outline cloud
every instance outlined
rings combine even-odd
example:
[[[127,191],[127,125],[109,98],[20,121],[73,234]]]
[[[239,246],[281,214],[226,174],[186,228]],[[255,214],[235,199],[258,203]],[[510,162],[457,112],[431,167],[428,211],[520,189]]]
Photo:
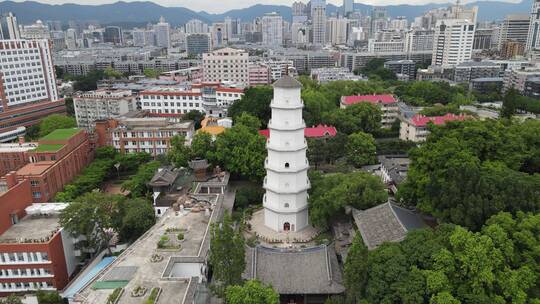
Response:
[[[290,5],[296,0],[210,0],[149,0],[161,5],[173,7],[180,6],[188,8],[195,11],[201,11],[203,10],[212,13],[221,13],[233,9],[243,8],[258,4]],[[441,3],[454,2],[447,0],[362,0],[362,3],[374,5],[412,4]],[[81,4],[96,5],[117,2],[113,0],[36,0],[39,2],[51,4],[74,3]],[[341,6],[343,0],[328,0],[326,2]],[[521,0],[495,0],[497,1],[518,3]],[[143,1],[141,0],[123,0],[128,2],[137,1]],[[463,3],[474,2],[470,0],[466,1],[461,0]],[[15,1],[21,2],[24,0],[16,0]],[[300,1],[306,2],[309,0],[301,0]],[[355,0],[355,2],[360,2],[359,0]]]

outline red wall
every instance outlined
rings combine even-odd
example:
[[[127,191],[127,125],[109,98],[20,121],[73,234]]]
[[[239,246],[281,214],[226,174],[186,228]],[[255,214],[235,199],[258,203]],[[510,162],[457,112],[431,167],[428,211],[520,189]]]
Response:
[[[29,180],[20,180],[19,183],[0,195],[0,234],[5,232],[12,224],[10,215],[16,210],[19,218],[25,217],[25,208],[32,204],[32,193]]]

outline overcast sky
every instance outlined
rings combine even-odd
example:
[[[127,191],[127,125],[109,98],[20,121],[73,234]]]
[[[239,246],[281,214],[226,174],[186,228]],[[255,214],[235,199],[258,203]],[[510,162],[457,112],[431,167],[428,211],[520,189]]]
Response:
[[[221,13],[233,9],[243,8],[258,4],[276,4],[289,5],[295,0],[149,0],[164,6],[182,6],[197,11],[204,10],[213,13]],[[355,2],[360,3],[380,5],[397,4],[414,4],[437,3],[446,3],[450,0],[361,0],[363,1],[355,0]],[[82,4],[103,4],[117,2],[113,0],[35,0],[39,2],[51,4],[73,3]],[[343,0],[327,0],[328,3],[332,3],[336,5],[341,5]],[[496,0],[494,1],[520,2],[520,0]],[[462,0],[462,3],[475,2],[470,0],[466,1]],[[138,0],[123,0],[129,2]],[[16,0],[15,1],[21,2],[24,0]],[[300,0],[306,2],[309,0]]]

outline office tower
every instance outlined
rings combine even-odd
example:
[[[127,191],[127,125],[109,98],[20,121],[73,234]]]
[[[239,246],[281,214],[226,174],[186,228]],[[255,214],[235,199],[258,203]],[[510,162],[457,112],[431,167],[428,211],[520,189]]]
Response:
[[[310,3],[311,12],[312,32],[312,44],[320,46],[325,44],[326,34],[326,0],[312,0]]]
[[[212,48],[218,48],[223,46],[227,44],[228,42],[226,38],[226,27],[225,23],[221,22],[217,22],[212,24],[211,30],[212,42]]]
[[[0,42],[0,93],[1,105],[4,111],[8,108],[43,101],[57,101],[59,98],[55,81],[56,77],[51,52],[51,46],[49,40],[20,40],[12,41],[4,40]],[[9,64],[5,63],[9,60]]]
[[[292,4],[292,23],[303,23],[307,21],[308,20],[308,16],[307,5],[302,2],[298,1],[297,1]]]
[[[77,48],[77,34],[75,29],[71,28],[69,28],[66,32],[65,39],[66,47],[71,50]]]
[[[529,15],[517,15],[508,15],[505,19],[501,25],[499,33],[499,38],[496,45],[500,50],[505,41],[514,41],[525,44],[527,43],[527,38],[529,30],[530,20]]]
[[[432,65],[442,65],[440,66],[456,65],[471,59],[475,28],[475,24],[469,20],[461,19],[448,19],[438,21],[435,28],[433,43]]]
[[[530,20],[530,24],[529,28],[527,41],[526,46],[527,51],[538,48],[540,44],[540,0],[534,0],[534,2],[531,11]]]
[[[185,32],[186,34],[203,33],[207,33],[208,31],[208,25],[200,20],[196,19],[192,19],[185,24]]]
[[[345,18],[340,18],[333,17],[329,18],[328,17],[326,33],[327,31],[327,41],[334,45],[343,45],[347,43],[350,29],[349,24],[349,20]]]
[[[123,43],[123,37],[122,30],[120,27],[114,26],[108,26],[105,28],[104,35],[104,42],[107,43],[112,43],[115,45],[122,45]]]
[[[186,38],[186,50],[189,55],[202,55],[210,50],[210,37],[208,33],[194,33],[192,34],[188,34]]]
[[[21,38],[24,39],[29,39],[31,40],[36,39],[40,40],[41,39],[50,39],[50,33],[48,28],[41,20],[37,20],[35,24],[22,26],[21,34]]]
[[[263,44],[269,46],[281,46],[283,43],[283,20],[281,16],[276,13],[270,13],[264,15],[262,19],[262,34]]]
[[[231,41],[239,38],[240,30],[240,26],[241,22],[240,19],[227,17],[224,19],[225,27],[226,41]]]
[[[479,29],[477,28],[475,32],[473,44],[473,49],[476,50],[484,50],[491,49],[492,43],[493,32],[493,28],[487,28]]]
[[[249,84],[249,73],[248,69],[249,59],[249,53],[241,49],[225,48],[224,48],[203,54],[203,76],[204,82],[226,82],[246,86]]]
[[[165,18],[161,17],[158,23],[153,27],[155,34],[156,41],[156,45],[159,47],[169,48],[170,46],[170,27],[169,23],[165,22]]]
[[[354,12],[354,0],[343,0],[343,16],[347,17],[350,14]]]
[[[373,37],[376,33],[385,29],[388,27],[388,14],[386,8],[380,7],[374,7],[371,12],[370,37]]]
[[[10,12],[0,16],[0,39],[6,39],[4,40],[15,39],[20,39],[21,37],[19,30],[19,28],[17,22],[17,18]]]
[[[138,46],[141,47],[146,45],[145,36],[145,30],[138,29],[134,29],[132,32],[133,44],[134,46]]]
[[[390,22],[390,26],[388,27],[392,30],[401,31],[407,30],[408,28],[408,22],[406,17],[404,16],[399,16],[395,18],[397,19],[392,19]]]

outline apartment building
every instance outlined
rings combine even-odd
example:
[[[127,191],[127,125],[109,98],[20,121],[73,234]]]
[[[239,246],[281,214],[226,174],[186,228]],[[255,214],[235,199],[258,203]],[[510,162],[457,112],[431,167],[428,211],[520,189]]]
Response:
[[[242,86],[247,86],[249,83],[249,54],[245,51],[240,49],[226,48],[215,50],[215,51],[203,54],[203,69],[204,77],[203,75],[204,82],[218,82],[236,84]]]
[[[141,105],[141,109],[156,114],[184,114],[194,110],[204,112],[202,96],[202,92],[195,90],[185,90],[173,88],[155,88],[149,90],[141,91],[139,94],[139,98]]]
[[[436,25],[433,46],[432,64],[444,66],[454,65],[471,60],[474,38],[475,28],[475,24],[469,20],[465,19],[446,19],[438,21]]]
[[[526,81],[532,78],[540,77],[540,68],[534,67],[524,67],[522,68],[513,68],[505,70],[503,85],[503,90],[505,91],[511,89],[509,88],[514,88],[520,92],[524,92],[526,87]]]
[[[251,86],[262,85],[267,85],[271,83],[270,72],[270,71],[269,67],[261,63],[250,63],[249,66],[249,85]]]
[[[181,135],[185,137],[187,142],[190,143],[195,131],[194,130],[194,121],[185,121],[177,122],[171,119],[163,117],[153,117],[149,116],[143,117],[136,117],[127,116],[119,118],[99,121],[96,124],[96,133],[98,137],[97,141],[98,145],[108,145],[112,146],[121,153],[147,152],[154,156],[166,154],[170,147],[171,138],[177,135]]]
[[[448,122],[453,121],[461,121],[467,119],[468,117],[464,115],[457,115],[449,113],[443,116],[438,116],[430,117],[418,114],[413,116],[410,118],[402,118],[400,125],[400,134],[399,138],[406,141],[421,142],[426,140],[430,132],[428,128],[428,124],[442,125]]]
[[[49,40],[19,40],[0,40],[0,130],[10,130],[22,126],[30,126],[39,122],[41,118],[53,113],[61,113],[65,111],[64,102],[59,97],[56,85],[56,77],[51,55],[52,50]]]
[[[412,60],[391,60],[384,63],[384,67],[391,70],[397,75],[403,75],[405,76],[407,80],[415,80],[416,78],[416,63]]]
[[[378,106],[382,110],[383,114],[381,120],[382,126],[389,129],[396,120],[398,116],[399,109],[398,104],[398,100],[392,95],[386,94],[384,95],[369,95],[347,96],[342,96],[340,102],[340,107],[345,108],[354,104],[363,103],[369,103]]]
[[[106,119],[120,116],[137,109],[136,98],[130,90],[98,90],[94,91],[82,92],[75,95],[73,99],[76,120],[78,127],[90,130],[94,129],[96,120]]]

